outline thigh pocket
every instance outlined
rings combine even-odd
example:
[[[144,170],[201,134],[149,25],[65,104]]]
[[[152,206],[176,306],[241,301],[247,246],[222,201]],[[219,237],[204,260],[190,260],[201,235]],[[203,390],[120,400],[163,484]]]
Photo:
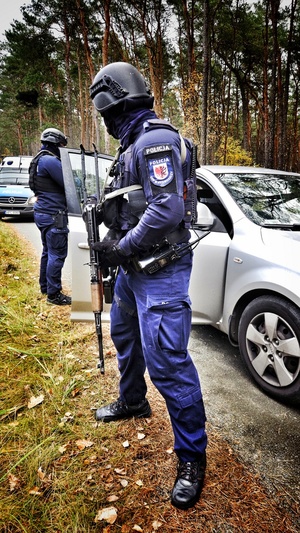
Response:
[[[54,227],[53,226],[49,232],[48,239],[48,247],[60,255],[66,257],[67,253],[68,243],[68,237],[69,229],[67,228],[59,229]]]
[[[162,297],[148,296],[149,328],[152,332],[154,344],[158,345],[160,349],[175,352],[186,350],[190,332],[191,320],[191,312],[190,301],[188,297],[182,301],[174,300],[170,299],[162,301]]]

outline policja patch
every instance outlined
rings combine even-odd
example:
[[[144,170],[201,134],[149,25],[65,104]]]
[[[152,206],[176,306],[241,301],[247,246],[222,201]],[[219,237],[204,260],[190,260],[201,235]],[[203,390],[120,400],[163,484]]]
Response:
[[[153,192],[155,193],[162,192],[154,189],[157,187],[162,188],[166,188],[166,192],[177,192],[177,187],[173,162],[172,153],[172,146],[167,144],[163,145],[159,145],[145,148],[144,153],[146,159],[148,175],[151,183]]]

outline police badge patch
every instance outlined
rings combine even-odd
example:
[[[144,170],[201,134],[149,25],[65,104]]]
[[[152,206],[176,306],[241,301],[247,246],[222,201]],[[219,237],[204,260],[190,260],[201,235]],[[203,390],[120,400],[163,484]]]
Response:
[[[176,192],[176,179],[175,182],[175,190],[174,186],[168,187],[173,181],[175,176],[172,154],[172,145],[165,144],[145,148],[144,153],[147,163],[147,168],[150,181],[154,190],[156,187],[163,188],[167,187],[168,192]]]

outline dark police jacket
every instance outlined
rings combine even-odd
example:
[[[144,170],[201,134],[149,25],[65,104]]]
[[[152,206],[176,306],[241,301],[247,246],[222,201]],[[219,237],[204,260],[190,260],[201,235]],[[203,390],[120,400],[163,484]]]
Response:
[[[192,158],[190,141],[182,139],[178,132],[172,125],[157,120],[151,111],[149,118],[134,128],[136,132],[134,141],[121,155],[115,168],[115,177],[112,184],[113,190],[135,185],[141,186],[145,200],[145,207],[142,216],[134,220],[128,213],[126,201],[119,202],[119,216],[114,221],[115,229],[123,231],[123,236],[119,243],[122,252],[127,256],[139,254],[150,249],[175,232],[177,242],[188,242],[190,235],[188,229],[191,224],[191,196],[195,202],[195,190],[188,191],[191,172]]]

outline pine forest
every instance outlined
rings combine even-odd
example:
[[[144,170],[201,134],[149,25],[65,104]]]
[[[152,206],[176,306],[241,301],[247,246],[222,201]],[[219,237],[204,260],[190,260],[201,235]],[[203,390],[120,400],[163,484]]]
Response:
[[[14,20],[0,42],[0,156],[25,154],[32,155],[39,149],[40,131],[51,126],[62,129],[69,138],[68,146],[79,147],[80,143],[89,148],[94,142],[100,151],[112,154],[115,150],[114,141],[108,138],[100,117],[95,114],[89,91],[93,78],[103,65],[117,61],[126,61],[136,66],[145,77],[155,99],[155,110],[159,116],[168,119],[186,136],[191,138],[197,143],[199,163],[204,164],[227,164],[252,165],[300,172],[299,150],[300,146],[300,0],[122,0],[54,0],[46,3],[33,0],[21,8],[22,18],[18,21]]]

